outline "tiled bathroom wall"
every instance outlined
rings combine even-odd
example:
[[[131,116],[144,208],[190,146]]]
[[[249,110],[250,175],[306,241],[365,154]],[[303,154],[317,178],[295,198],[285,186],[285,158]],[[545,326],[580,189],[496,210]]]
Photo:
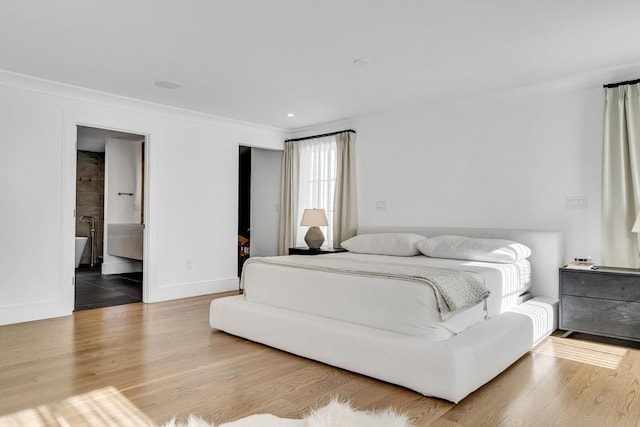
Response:
[[[88,223],[79,221],[82,216],[94,216],[96,220],[96,240],[95,244],[96,258],[96,262],[100,262],[97,257],[102,257],[103,253],[104,207],[104,186],[105,164],[105,152],[95,152],[83,151],[77,150],[76,202],[76,236],[90,236],[90,228]],[[90,264],[90,247],[88,243],[81,260],[81,264]]]

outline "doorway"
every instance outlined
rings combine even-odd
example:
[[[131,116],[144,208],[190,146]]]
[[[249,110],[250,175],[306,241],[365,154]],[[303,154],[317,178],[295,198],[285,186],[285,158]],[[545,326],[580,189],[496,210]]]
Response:
[[[75,288],[74,311],[141,302],[143,291],[143,257],[144,203],[144,166],[145,136],[84,126],[77,126],[75,233]]]
[[[279,212],[281,185],[282,157],[282,151],[243,146],[239,146],[238,207],[238,273],[240,277],[243,263],[251,256],[277,256],[278,244]]]
[[[251,232],[251,156],[252,147],[243,146],[239,146],[238,204],[238,276],[240,277],[244,263],[250,256]]]

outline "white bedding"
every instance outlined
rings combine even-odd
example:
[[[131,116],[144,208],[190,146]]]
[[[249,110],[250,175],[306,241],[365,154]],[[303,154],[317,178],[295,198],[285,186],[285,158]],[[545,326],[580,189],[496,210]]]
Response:
[[[247,265],[242,275],[246,300],[272,306],[344,321],[408,335],[419,336],[435,340],[445,339],[489,317],[497,315],[518,304],[518,296],[527,290],[530,282],[530,266],[527,260],[512,264],[505,264],[429,258],[424,256],[404,257],[347,253],[321,255],[327,257],[348,257],[375,262],[376,260],[434,267],[461,269],[472,273],[482,279],[491,292],[487,304],[481,303],[442,322],[438,313],[434,293],[430,287],[420,283],[379,278],[352,276],[257,263]]]

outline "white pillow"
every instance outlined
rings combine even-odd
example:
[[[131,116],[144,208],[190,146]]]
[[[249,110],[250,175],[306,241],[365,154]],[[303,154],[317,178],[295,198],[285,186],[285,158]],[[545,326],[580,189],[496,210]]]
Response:
[[[513,241],[500,239],[471,238],[462,236],[445,235],[432,238],[426,238],[418,244],[419,251],[427,256],[437,258],[443,258],[502,263],[513,263],[527,258],[531,255],[531,251],[527,246]]]
[[[414,256],[419,254],[418,243],[426,238],[418,234],[404,233],[377,233],[375,234],[364,234],[353,237],[342,242],[341,246],[351,252],[358,253],[386,255],[401,256]]]

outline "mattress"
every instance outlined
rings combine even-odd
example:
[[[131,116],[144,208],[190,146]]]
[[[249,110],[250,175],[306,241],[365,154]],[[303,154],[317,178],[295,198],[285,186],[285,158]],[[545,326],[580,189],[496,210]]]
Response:
[[[259,263],[246,264],[243,274],[244,296],[248,301],[380,329],[407,335],[426,337],[435,340],[446,339],[487,318],[497,315],[518,304],[519,296],[528,289],[530,281],[530,264],[525,260],[515,264],[502,264],[431,258],[423,256],[405,257],[347,253],[320,255],[326,257],[347,257],[374,262],[387,262],[464,270],[479,277],[491,292],[487,302],[478,304],[457,314],[443,322],[437,309],[435,296],[431,287],[422,283],[384,278],[349,275]]]

